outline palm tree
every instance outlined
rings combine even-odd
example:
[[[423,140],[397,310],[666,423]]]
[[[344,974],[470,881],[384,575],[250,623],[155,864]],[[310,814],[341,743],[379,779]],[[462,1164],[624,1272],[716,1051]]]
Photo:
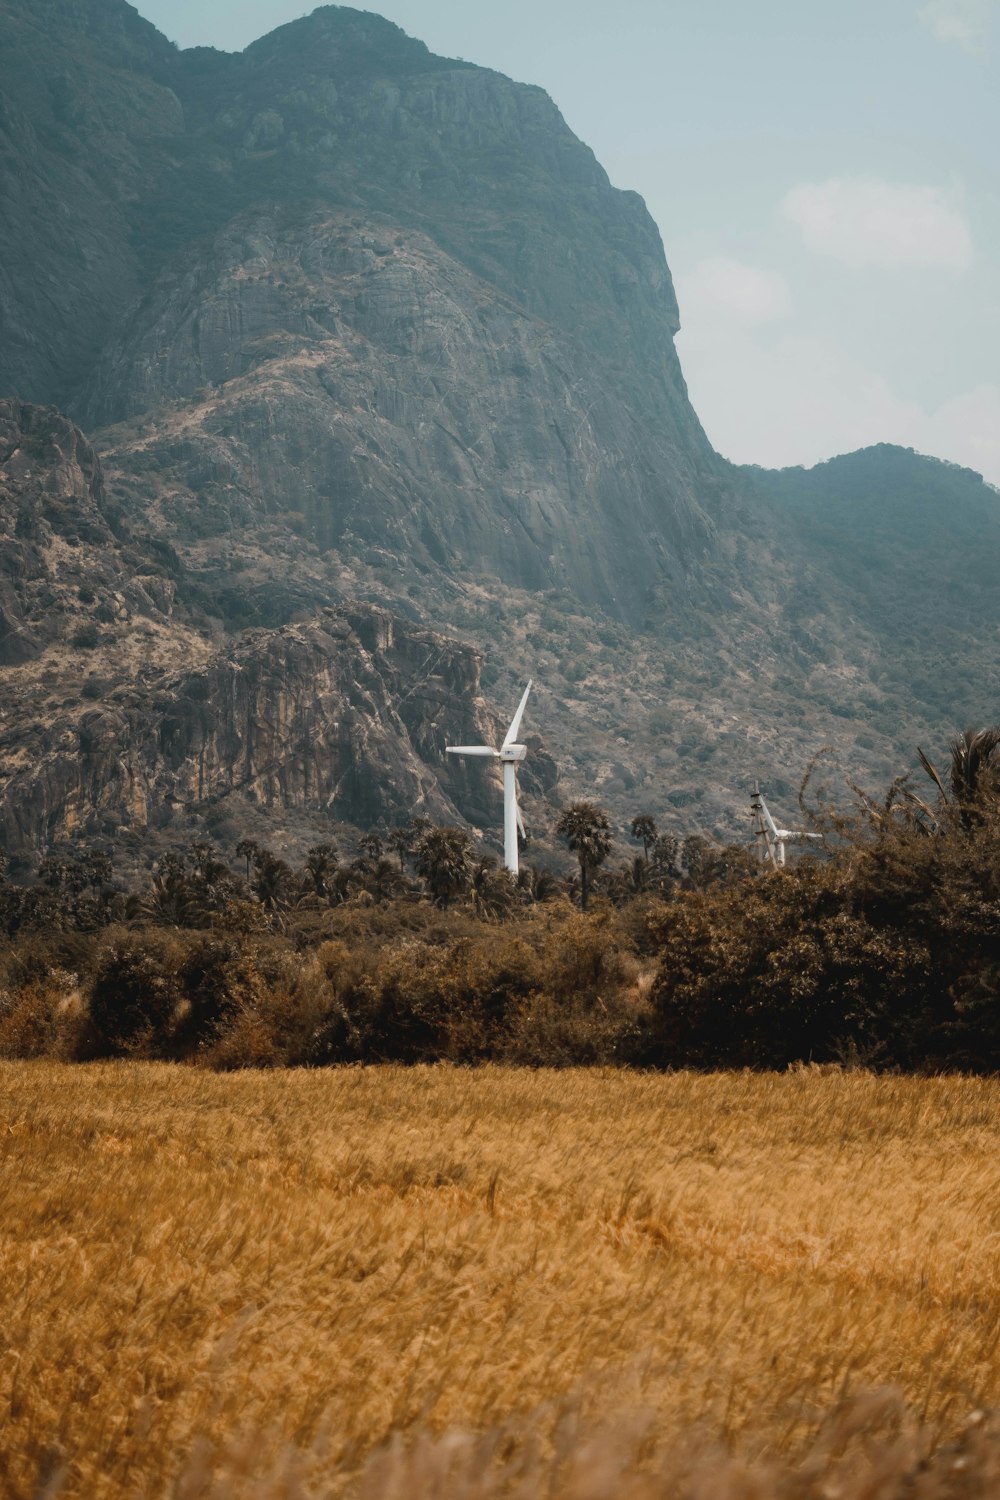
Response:
[[[671,890],[676,884],[679,878],[678,862],[680,855],[680,843],[675,835],[665,834],[658,837],[653,845],[650,866],[650,880],[661,893]]]
[[[550,900],[565,892],[564,882],[549,870],[528,864],[521,864],[517,879],[517,885],[523,899],[532,903],[540,903]]]
[[[84,855],[83,864],[90,885],[95,898],[101,895],[105,888],[110,885],[113,875],[113,865],[111,857],[106,851],[96,848],[92,848]]]
[[[479,861],[472,875],[471,884],[473,905],[478,917],[484,921],[499,922],[509,915],[519,901],[519,882],[506,867],[499,867],[496,860],[491,857]]]
[[[260,852],[260,847],[254,839],[246,838],[238,843],[235,850],[237,857],[244,858],[246,863],[246,880],[250,881],[252,863]]]
[[[411,828],[405,826],[391,829],[386,838],[386,846],[398,856],[400,872],[405,872],[405,862],[413,847],[414,838]]]
[[[655,844],[658,834],[656,823],[652,816],[647,814],[640,814],[633,818],[630,827],[630,835],[634,840],[643,842],[644,858],[648,863],[650,848]]]
[[[430,896],[442,907],[467,887],[473,866],[473,840],[465,830],[450,825],[437,828],[431,827],[421,834],[414,851],[416,872],[425,880]]]
[[[350,887],[352,892],[365,891],[377,905],[393,900],[405,893],[408,883],[404,873],[392,862],[384,858],[355,861],[351,867],[351,878]]]
[[[130,899],[128,910],[131,918],[151,921],[159,925],[180,927],[194,925],[201,915],[201,907],[191,881],[187,858],[169,850],[160,859],[148,890],[141,895]]]
[[[373,862],[381,858],[384,850],[383,840],[377,832],[369,831],[361,836],[358,841],[358,849],[365,858]]]
[[[337,849],[334,842],[328,841],[310,848],[307,852],[305,862],[305,869],[316,895],[323,900],[329,896],[329,881],[336,868],[337,858]]]
[[[188,855],[192,881],[201,898],[205,911],[219,910],[231,893],[234,879],[230,870],[211,843],[204,841],[193,841],[189,847]]]
[[[261,849],[256,858],[252,889],[264,910],[271,914],[276,915],[289,904],[288,897],[293,881],[292,871],[286,862],[266,849]]]
[[[432,826],[430,819],[417,814],[407,824],[391,829],[385,840],[386,846],[397,854],[401,870],[405,872],[406,861],[414,859],[417,846],[424,835]]]
[[[943,802],[957,804],[961,820],[966,829],[972,825],[974,804],[981,804],[990,795],[996,797],[1000,787],[1000,726],[988,726],[978,730],[968,729],[954,739],[951,746],[950,797],[936,768],[919,747],[917,751],[922,767],[938,788]]]
[[[951,784],[953,797],[962,805],[972,803],[997,790],[996,774],[1000,768],[1000,757],[996,754],[1000,746],[1000,726],[988,726],[976,731],[967,730],[953,741],[951,748]]]
[[[610,821],[606,812],[596,804],[586,801],[568,804],[560,815],[555,830],[566,842],[571,851],[576,853],[580,868],[581,892],[581,910],[587,911],[590,873],[604,862],[612,846],[612,833]]]

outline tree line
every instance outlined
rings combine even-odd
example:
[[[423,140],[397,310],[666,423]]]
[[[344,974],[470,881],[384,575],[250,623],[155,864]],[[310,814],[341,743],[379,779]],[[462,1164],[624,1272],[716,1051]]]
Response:
[[[400,827],[361,834],[348,858],[332,838],[310,847],[297,868],[261,842],[245,837],[234,848],[237,870],[214,843],[200,838],[161,855],[143,888],[130,891],[116,875],[111,851],[99,846],[43,858],[32,882],[8,880],[6,859],[0,853],[0,929],[9,939],[21,932],[61,929],[93,931],[117,922],[186,928],[215,924],[282,929],[311,912],[352,901],[380,904],[423,898],[442,908],[464,901],[484,920],[503,920],[528,905],[568,895],[585,912],[593,889],[618,906],[642,894],[670,895],[677,887],[707,884],[747,865],[742,849],[718,845],[700,836],[660,835],[651,814],[636,815],[629,828],[642,853],[609,869],[614,834],[607,812],[595,802],[577,801],[562,809],[555,830],[576,859],[577,873],[568,878],[526,863],[515,879],[495,857],[484,853],[469,830],[416,817]]]
[[[204,841],[165,856],[141,891],[121,890],[104,850],[44,861],[32,886],[0,881],[0,917],[9,937],[0,947],[0,1056],[163,1056],[227,1067],[436,1060],[566,1065],[783,1068],[800,1062],[912,1070],[1000,1071],[1000,727],[960,735],[944,768],[921,755],[925,783],[899,777],[878,797],[855,786],[849,806],[839,808],[802,787],[803,818],[824,837],[820,852],[779,870],[757,865],[746,848],[660,834],[651,815],[637,813],[629,829],[637,849],[631,860],[613,862],[610,822],[595,804],[572,804],[560,814],[560,833],[577,862],[570,880],[527,866],[516,881],[494,860],[482,858],[468,832],[415,820],[403,828],[364,835],[349,858],[329,842],[314,846],[297,869],[251,839],[240,842],[238,871]]]

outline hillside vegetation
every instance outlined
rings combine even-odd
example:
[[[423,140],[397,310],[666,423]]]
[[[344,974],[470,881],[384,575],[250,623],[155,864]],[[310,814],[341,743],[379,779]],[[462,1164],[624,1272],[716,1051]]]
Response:
[[[887,1079],[830,1071],[718,1076],[393,1068],[223,1076],[122,1062],[91,1067],[0,1064],[0,1423],[0,1487],[11,1500],[240,1497],[414,1496],[693,1497],[958,1497],[996,1493],[999,1449],[982,1409],[1000,1398],[995,1224],[1000,1193],[1000,1085],[996,1081]]]

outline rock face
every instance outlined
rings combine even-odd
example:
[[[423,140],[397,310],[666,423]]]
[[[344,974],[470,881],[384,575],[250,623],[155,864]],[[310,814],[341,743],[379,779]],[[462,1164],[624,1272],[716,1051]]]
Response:
[[[0,5],[0,48],[3,58],[0,104],[0,394],[64,407],[83,391],[103,341],[141,290],[140,257],[131,230],[143,194],[151,143],[167,141],[183,130],[183,111],[166,79],[173,67],[174,49],[128,5],[99,0],[5,0]]]
[[[32,399],[61,402],[89,428],[154,413],[182,400],[196,418],[131,448],[133,457],[155,462],[219,529],[232,523],[227,494],[264,512],[304,514],[311,539],[362,556],[375,549],[408,565],[483,573],[526,588],[561,588],[637,623],[654,588],[714,552],[713,506],[725,474],[690,407],[673,344],[679,315],[659,236],[638,195],[617,191],[544,94],[486,70],[438,58],[380,18],[333,5],[274,33],[235,58],[202,50],[177,54],[118,0],[44,0],[45,27],[60,39],[51,56],[34,0],[7,0],[0,40],[21,71],[8,113],[22,135],[11,141],[1,182],[40,181],[76,226],[68,239],[29,217],[26,244],[45,243],[53,263],[34,267],[24,240],[0,248],[11,279],[0,300],[9,365],[0,376]],[[48,309],[38,284],[50,281],[64,290]],[[102,224],[107,244],[84,239],[91,219]],[[182,504],[176,530],[204,523]]]
[[[224,807],[237,821],[247,806],[281,814],[293,808],[313,809],[315,829],[343,822],[368,827],[423,815],[437,821],[497,822],[487,779],[471,777],[444,761],[445,740],[482,739],[496,731],[480,692],[477,653],[446,638],[414,628],[373,607],[326,611],[309,625],[246,634],[238,645],[208,660],[200,669],[113,693],[112,701],[28,731],[28,746],[8,734],[5,750],[19,754],[24,768],[8,779],[0,807],[5,847],[24,854],[76,836],[95,837],[165,828],[189,811]]]
[[[694,496],[697,466],[665,421],[650,420],[603,366],[585,358],[567,333],[533,319],[414,229],[389,233],[354,216],[323,214],[290,226],[263,214],[230,227],[186,263],[184,277],[161,279],[103,365],[94,387],[95,416],[127,407],[133,415],[183,398],[184,417],[158,419],[154,435],[118,440],[111,460],[127,469],[152,462],[174,495],[165,518],[172,541],[230,531],[235,520],[294,516],[315,545],[422,571],[489,575],[529,590],[563,587],[628,619],[640,617],[653,587],[711,549],[712,527]]]
[[[14,665],[36,659],[49,643],[65,638],[73,628],[98,636],[102,626],[143,616],[163,620],[170,617],[173,585],[122,552],[105,518],[102,470],[96,454],[81,432],[59,412],[5,399],[0,406],[0,665]]]
[[[6,851],[23,858],[69,839],[165,833],[205,814],[240,828],[257,814],[273,822],[299,811],[313,829],[344,823],[367,827],[422,816],[492,828],[498,823],[499,778],[445,759],[445,744],[495,740],[498,728],[480,690],[481,657],[473,648],[363,603],[330,608],[283,629],[248,631],[220,650],[173,616],[176,581],[163,576],[155,545],[115,535],[108,523],[102,466],[83,434],[57,411],[9,401],[0,403],[0,555],[4,559],[0,742],[0,839]],[[553,791],[556,767],[538,745],[524,791]]]
[[[233,56],[202,48],[180,54],[122,0],[0,0],[0,397],[0,468],[0,815],[12,847],[37,851],[53,839],[120,830],[153,839],[259,819],[301,841],[325,818],[365,823],[417,809],[495,827],[498,789],[487,770],[443,763],[443,736],[487,733],[477,684],[512,708],[528,674],[537,678],[531,720],[559,750],[564,795],[603,799],[623,825],[642,810],[679,831],[737,832],[748,781],[765,779],[781,816],[816,748],[833,744],[853,776],[878,785],[959,724],[997,717],[1000,533],[996,497],[979,476],[893,449],[876,449],[803,472],[739,472],[713,452],[690,405],[674,347],[679,312],[658,232],[638,196],[618,191],[541,90],[438,56],[373,14],[328,5]],[[524,788],[541,819],[556,767],[538,751]]]

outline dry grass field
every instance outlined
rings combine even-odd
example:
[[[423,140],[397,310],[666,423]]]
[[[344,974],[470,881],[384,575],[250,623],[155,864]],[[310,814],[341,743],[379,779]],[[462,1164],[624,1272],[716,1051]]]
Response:
[[[999,1444],[978,1409],[1000,1400],[1000,1083],[970,1079],[910,1079],[816,1070],[768,1076],[381,1068],[212,1075],[195,1069],[133,1063],[82,1066],[1,1063],[0,1077],[0,1492],[17,1500],[314,1496],[453,1497],[826,1496],[1000,1494]],[[914,1468],[923,1451],[943,1445],[948,1457]]]

